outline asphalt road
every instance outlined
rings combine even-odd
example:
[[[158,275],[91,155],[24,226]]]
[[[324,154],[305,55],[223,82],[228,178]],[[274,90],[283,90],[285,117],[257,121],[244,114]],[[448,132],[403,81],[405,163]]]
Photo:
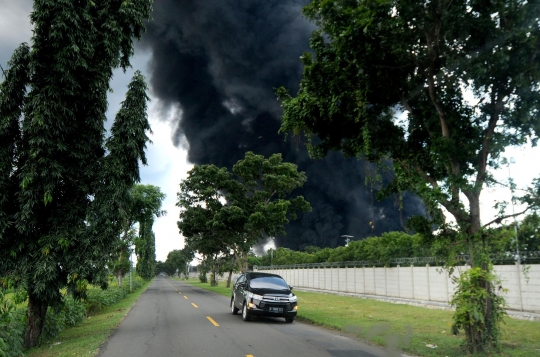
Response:
[[[223,357],[272,357],[283,356],[306,357],[343,357],[347,356],[362,357],[387,356],[384,351],[355,340],[321,328],[297,322],[290,324],[285,322],[283,318],[254,317],[251,322],[243,322],[240,315],[232,315],[229,308],[229,298],[165,277],[158,277],[142,295],[120,325],[101,347],[98,356],[102,357],[173,356],[196,357],[200,356]],[[299,306],[301,310],[301,300]]]

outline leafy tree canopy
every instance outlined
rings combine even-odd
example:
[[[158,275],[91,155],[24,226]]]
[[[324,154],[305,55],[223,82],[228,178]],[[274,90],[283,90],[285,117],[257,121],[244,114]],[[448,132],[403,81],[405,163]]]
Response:
[[[192,261],[194,257],[194,253],[190,249],[186,247],[186,248],[179,250],[174,250],[168,253],[166,261],[167,265],[168,264],[172,267],[173,273],[177,271],[177,269],[179,273],[185,273],[187,265]]]
[[[422,198],[430,210],[433,222],[421,217],[412,218],[410,224],[428,240],[443,240],[448,248],[464,240],[468,246],[472,264],[485,271],[473,282],[486,292],[475,307],[486,315],[468,314],[470,324],[466,330],[468,348],[473,352],[484,351],[498,344],[499,312],[492,284],[482,279],[491,279],[489,258],[486,253],[490,236],[483,234],[480,216],[480,195],[484,186],[495,183],[489,171],[502,163],[502,154],[507,146],[537,142],[539,133],[540,83],[540,23],[538,19],[540,5],[539,1],[477,0],[443,0],[427,1],[401,0],[312,0],[303,13],[319,27],[310,41],[314,54],[303,55],[304,73],[297,97],[291,97],[284,88],[277,90],[284,109],[281,131],[306,134],[312,155],[320,156],[331,150],[339,150],[351,156],[363,156],[376,163],[389,156],[393,161],[396,178],[387,188],[386,193],[411,189]],[[445,224],[441,206],[454,217],[457,225]],[[432,233],[433,223],[440,225],[438,235]],[[502,214],[497,220],[510,216]]]
[[[155,276],[155,235],[152,229],[155,219],[165,215],[167,211],[161,210],[162,203],[166,196],[157,186],[140,184],[134,186],[131,190],[131,196],[127,218],[127,222],[137,222],[139,226],[138,229],[138,236],[135,240],[135,252],[137,255],[137,262],[136,271],[142,278],[148,280]]]
[[[250,248],[265,236],[273,236],[284,233],[284,225],[291,219],[296,219],[296,210],[309,211],[311,205],[301,196],[290,198],[291,193],[296,187],[301,187],[306,180],[305,174],[298,171],[296,165],[283,162],[280,154],[275,154],[268,158],[248,152],[245,157],[234,165],[231,173],[225,168],[219,168],[213,165],[205,165],[195,166],[188,174],[188,178],[181,182],[177,206],[181,207],[179,229],[186,239],[188,246],[204,255],[218,254],[222,252],[229,254],[230,250],[242,254],[242,269],[247,271],[247,259]]]
[[[316,155],[323,155],[329,150],[340,150],[349,155],[364,156],[373,161],[392,157],[397,177],[388,190],[414,189],[432,209],[431,214],[441,222],[444,217],[436,212],[443,205],[456,219],[462,231],[474,234],[480,230],[479,199],[483,185],[493,183],[487,167],[498,167],[504,148],[509,145],[522,145],[529,139],[536,144],[540,127],[538,109],[540,104],[538,43],[540,34],[537,18],[538,2],[478,1],[386,1],[380,2],[343,0],[329,1],[315,0],[304,9],[304,14],[320,26],[310,41],[315,55],[305,54],[302,58],[305,67],[300,89],[296,97],[291,97],[282,87],[278,92],[284,108],[282,132],[307,133],[311,152]],[[461,193],[469,202],[463,202]]]
[[[62,299],[61,289],[67,287],[72,294],[83,295],[87,281],[106,286],[105,264],[114,240],[118,235],[122,218],[121,209],[131,186],[139,179],[138,164],[147,162],[144,153],[149,127],[146,113],[147,87],[142,74],[136,72],[107,139],[104,124],[106,120],[107,93],[114,68],[129,68],[129,59],[133,52],[133,38],[140,38],[151,12],[151,0],[58,1],[54,0],[35,0],[30,19],[33,25],[32,45],[22,44],[14,53],[0,85],[0,275],[25,286],[29,297],[25,347],[35,347],[42,332],[48,306],[58,304]]]
[[[163,272],[171,276],[175,273],[175,268],[172,267],[169,263],[160,261],[157,261],[155,265],[155,275],[157,275]]]

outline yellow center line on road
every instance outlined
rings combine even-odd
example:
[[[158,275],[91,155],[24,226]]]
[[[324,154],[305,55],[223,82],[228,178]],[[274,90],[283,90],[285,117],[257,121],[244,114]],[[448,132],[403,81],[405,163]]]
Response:
[[[218,327],[220,325],[214,321],[210,316],[207,316],[207,318],[214,326]]]
[[[191,304],[196,308],[198,308],[198,306],[196,304],[192,303]]]
[[[246,357],[255,357],[252,355],[246,355]]]
[[[184,297],[187,301],[188,297],[184,295]]]

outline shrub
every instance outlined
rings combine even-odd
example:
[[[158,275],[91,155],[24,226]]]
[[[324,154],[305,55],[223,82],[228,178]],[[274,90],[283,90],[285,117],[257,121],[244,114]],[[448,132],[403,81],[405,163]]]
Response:
[[[0,356],[9,357],[17,357],[23,355],[24,328],[25,309],[17,309],[15,304],[12,300],[5,297],[4,293],[0,288]]]
[[[84,300],[84,304],[86,311],[86,316],[92,316],[98,313],[105,308],[118,302],[130,293],[130,288],[129,279],[126,280],[121,288],[120,286],[111,284],[106,290],[98,288],[91,288],[87,290],[87,295]],[[135,274],[132,280],[132,288],[134,292],[143,285],[143,279]]]
[[[143,283],[143,282],[142,278],[138,277],[133,278],[132,281],[131,286],[132,284],[132,290],[135,291],[141,287]],[[122,288],[124,290],[125,294],[129,294],[130,292],[130,285],[129,280],[127,281],[125,281]]]
[[[501,332],[499,327],[506,314],[505,308],[506,304],[504,298],[496,293],[495,286],[501,286],[500,282],[496,276],[492,273],[492,267],[489,265],[489,271],[484,270],[479,267],[473,267],[461,274],[458,278],[453,278],[456,285],[456,290],[450,304],[456,307],[456,311],[453,317],[453,321],[452,332],[457,335],[460,329],[464,330],[466,337],[466,347],[469,353],[489,352],[490,349],[497,350],[499,347],[498,340]]]
[[[99,289],[100,288],[88,289],[87,296],[84,302],[85,307],[87,316],[92,316],[98,313],[106,307],[112,305],[126,296],[129,291],[129,286],[127,286],[127,289],[118,287],[111,287],[105,290]]]
[[[49,309],[46,317],[44,329],[44,336],[49,337],[56,337],[64,328],[74,326],[82,322],[86,317],[86,310],[83,304],[80,300],[75,300],[72,296],[68,295],[64,299],[63,303],[59,309]]]

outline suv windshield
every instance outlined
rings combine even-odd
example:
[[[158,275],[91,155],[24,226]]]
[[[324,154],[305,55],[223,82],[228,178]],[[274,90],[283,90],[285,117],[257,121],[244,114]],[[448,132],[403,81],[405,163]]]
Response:
[[[283,279],[278,277],[255,277],[250,280],[250,287],[257,289],[270,289],[283,290],[287,290],[290,288]]]

